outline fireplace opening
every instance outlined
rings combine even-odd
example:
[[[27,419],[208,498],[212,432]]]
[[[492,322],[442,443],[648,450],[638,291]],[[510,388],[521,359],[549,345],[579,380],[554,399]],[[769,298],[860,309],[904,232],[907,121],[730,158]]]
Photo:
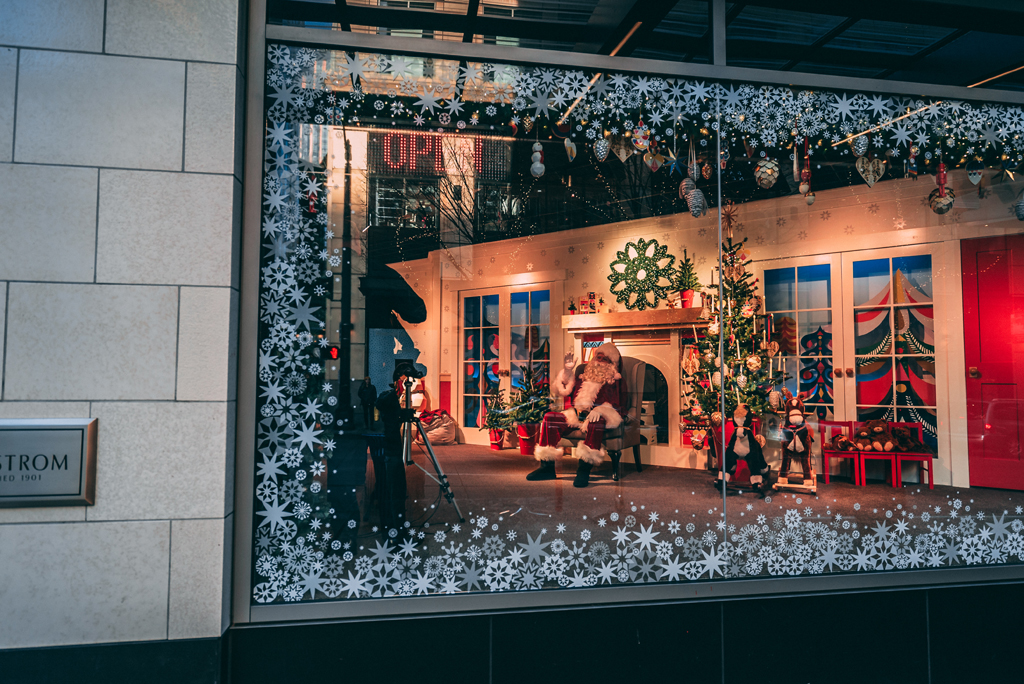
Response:
[[[641,412],[642,427],[641,432],[647,439],[647,444],[668,444],[669,431],[668,427],[669,403],[668,384],[664,375],[658,368],[648,363],[646,367]]]

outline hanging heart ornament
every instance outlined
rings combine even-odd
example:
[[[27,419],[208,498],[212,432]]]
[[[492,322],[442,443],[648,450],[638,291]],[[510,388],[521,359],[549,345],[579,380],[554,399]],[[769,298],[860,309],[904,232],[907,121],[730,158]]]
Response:
[[[772,340],[768,343],[767,348],[767,353],[769,357],[773,357],[778,354],[780,349],[779,345],[777,341]]]
[[[645,163],[650,169],[652,172],[656,172],[664,164],[664,157],[658,154],[657,155],[649,151],[644,154],[643,158]]]
[[[569,160],[571,163],[575,158],[577,153],[577,149],[575,144],[570,139],[566,138],[564,142],[564,146]]]
[[[691,376],[699,370],[700,364],[695,354],[689,354],[684,360],[682,364],[682,369],[687,376]]]
[[[593,148],[594,154],[598,161],[603,162],[607,157],[610,151],[610,146],[606,138],[601,138],[594,143]]]
[[[870,188],[885,174],[885,164],[883,160],[879,158],[868,160],[867,157],[859,157],[856,162],[856,166],[857,170]]]
[[[967,176],[971,183],[975,185],[979,184],[982,178],[984,170],[984,166],[982,162],[976,158],[970,161],[966,166]]]

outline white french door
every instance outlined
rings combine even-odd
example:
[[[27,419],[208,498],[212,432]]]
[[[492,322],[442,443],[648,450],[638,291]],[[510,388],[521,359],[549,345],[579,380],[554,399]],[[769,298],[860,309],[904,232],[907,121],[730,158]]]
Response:
[[[563,284],[554,282],[460,291],[459,334],[462,366],[456,392],[458,418],[467,442],[483,444],[488,440],[486,432],[478,429],[483,423],[487,408],[487,396],[498,388],[503,389],[506,400],[514,389],[523,386],[523,371],[531,366],[539,379],[548,382],[551,376],[551,359],[561,360],[563,336],[560,317]]]

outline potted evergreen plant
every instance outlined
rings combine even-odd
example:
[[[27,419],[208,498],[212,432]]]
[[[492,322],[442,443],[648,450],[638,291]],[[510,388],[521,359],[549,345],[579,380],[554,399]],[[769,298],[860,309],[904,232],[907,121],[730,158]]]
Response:
[[[549,383],[540,379],[531,355],[529,361],[521,366],[521,386],[516,388],[510,395],[510,402],[512,419],[516,425],[519,438],[520,454],[532,456],[539,427],[544,415],[548,411],[551,401],[550,396]]]
[[[694,304],[696,293],[701,287],[693,261],[688,256],[687,250],[684,249],[684,256],[676,272],[676,276],[674,282],[675,289],[681,293],[682,305],[683,308],[692,308],[699,304]]]
[[[505,399],[503,389],[497,388],[486,397],[486,412],[483,425],[479,428],[488,430],[492,450],[501,450],[506,431],[513,427],[513,417],[510,404]]]

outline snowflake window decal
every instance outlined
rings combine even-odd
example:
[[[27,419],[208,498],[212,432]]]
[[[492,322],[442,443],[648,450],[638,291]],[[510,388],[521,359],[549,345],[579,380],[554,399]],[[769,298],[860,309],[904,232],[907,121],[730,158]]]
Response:
[[[640,237],[636,243],[628,242],[624,249],[616,253],[616,259],[610,263],[611,272],[607,278],[612,284],[610,290],[617,302],[624,305],[627,309],[643,311],[649,308],[657,308],[659,302],[667,297],[675,271],[675,256],[668,253],[667,246],[659,244],[657,240],[646,240]]]

